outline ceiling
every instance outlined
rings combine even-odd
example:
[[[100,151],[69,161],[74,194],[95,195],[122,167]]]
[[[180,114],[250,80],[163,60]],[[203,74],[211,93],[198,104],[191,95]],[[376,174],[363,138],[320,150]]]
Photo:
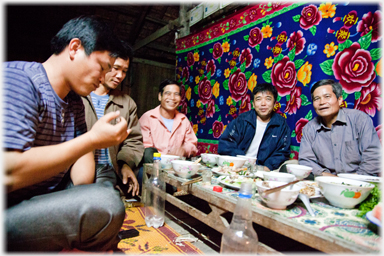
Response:
[[[134,56],[136,60],[146,60],[158,62],[166,64],[175,65],[176,56],[175,49],[175,34],[183,28],[180,24],[180,4],[170,4],[160,5],[155,4],[141,5],[130,3],[124,5],[118,4],[87,5],[83,4],[71,5],[19,4],[9,4],[5,6],[6,22],[6,60],[14,60],[18,59],[27,60],[43,61],[50,56],[49,45],[49,41],[53,37],[66,21],[72,18],[82,15],[97,15],[108,21],[118,35],[122,39],[130,43],[134,50]],[[204,27],[216,20],[222,18],[226,15],[234,12],[240,5],[231,4],[225,8],[220,10],[201,21],[190,28],[191,33]],[[199,4],[198,3],[185,5],[182,9],[188,11]]]

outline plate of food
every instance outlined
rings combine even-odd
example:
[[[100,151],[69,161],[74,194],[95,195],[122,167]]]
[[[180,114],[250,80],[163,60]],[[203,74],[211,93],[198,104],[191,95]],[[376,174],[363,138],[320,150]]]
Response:
[[[222,176],[239,175],[243,175],[249,174],[249,172],[246,167],[242,168],[237,168],[233,166],[218,166],[220,167],[213,168],[211,169],[213,173]]]
[[[374,176],[367,175],[363,175],[348,173],[340,173],[336,175],[343,178],[345,178],[362,181],[373,183],[381,183],[383,178]]]
[[[219,182],[224,185],[234,189],[240,189],[241,187],[241,183],[246,182],[255,182],[262,179],[255,178],[257,179],[250,178],[243,176],[236,177],[234,178],[230,176],[220,176],[218,179]]]
[[[321,191],[319,187],[318,186],[317,182],[309,181],[301,181],[296,184],[300,187],[301,187],[300,192],[301,194],[305,194],[306,195],[311,199],[322,197],[324,197],[321,193]]]

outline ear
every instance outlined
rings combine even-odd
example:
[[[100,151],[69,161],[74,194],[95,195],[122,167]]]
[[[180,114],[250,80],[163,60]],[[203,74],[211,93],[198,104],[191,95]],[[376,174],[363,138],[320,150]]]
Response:
[[[343,100],[344,101],[342,96],[341,95],[338,99],[339,106],[341,106],[343,104]]]
[[[158,95],[158,99],[161,103],[162,96],[161,92],[159,92]]]
[[[78,51],[82,46],[80,39],[76,38],[73,38],[70,42],[68,46],[69,52],[69,56],[71,60],[73,60],[75,56]]]

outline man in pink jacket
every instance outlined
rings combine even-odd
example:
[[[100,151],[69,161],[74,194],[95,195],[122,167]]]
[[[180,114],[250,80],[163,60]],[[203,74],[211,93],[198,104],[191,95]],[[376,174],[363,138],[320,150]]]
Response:
[[[177,107],[179,106],[181,100],[180,89],[180,84],[172,80],[167,79],[160,84],[159,89],[158,98],[160,102],[159,106],[143,114],[139,121],[143,137],[143,141],[145,149],[144,156],[144,163],[152,162],[153,152],[159,152],[166,155],[176,155],[188,158],[197,155],[197,138],[189,121],[185,115],[177,111]]]

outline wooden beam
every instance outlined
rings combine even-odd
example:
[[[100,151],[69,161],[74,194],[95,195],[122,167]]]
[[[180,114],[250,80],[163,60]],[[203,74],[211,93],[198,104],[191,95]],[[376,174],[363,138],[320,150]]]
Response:
[[[167,63],[163,63],[150,60],[139,58],[134,57],[133,60],[134,63],[138,63],[150,65],[154,66],[163,67],[161,68],[175,69],[176,67],[175,65],[171,65]]]
[[[161,28],[155,32],[144,39],[138,42],[133,46],[133,50],[135,51],[155,40],[160,37],[168,33],[174,29],[174,27],[178,27],[179,25],[179,18],[169,22],[168,25],[165,26]]]
[[[169,53],[174,54],[176,55],[176,51],[175,48],[167,47],[163,45],[159,44],[155,42],[152,42],[147,45],[147,47],[148,47],[158,50],[164,51]]]
[[[151,21],[155,23],[159,24],[163,26],[168,25],[168,22],[160,19],[154,18],[150,16],[146,16],[145,19],[149,21]]]
[[[151,6],[147,5],[148,6],[144,6],[141,12],[141,14],[139,18],[138,18],[133,26],[133,30],[130,34],[129,36],[130,38],[130,44],[133,45],[138,37],[143,27],[144,21],[146,16],[150,10],[151,8]]]

